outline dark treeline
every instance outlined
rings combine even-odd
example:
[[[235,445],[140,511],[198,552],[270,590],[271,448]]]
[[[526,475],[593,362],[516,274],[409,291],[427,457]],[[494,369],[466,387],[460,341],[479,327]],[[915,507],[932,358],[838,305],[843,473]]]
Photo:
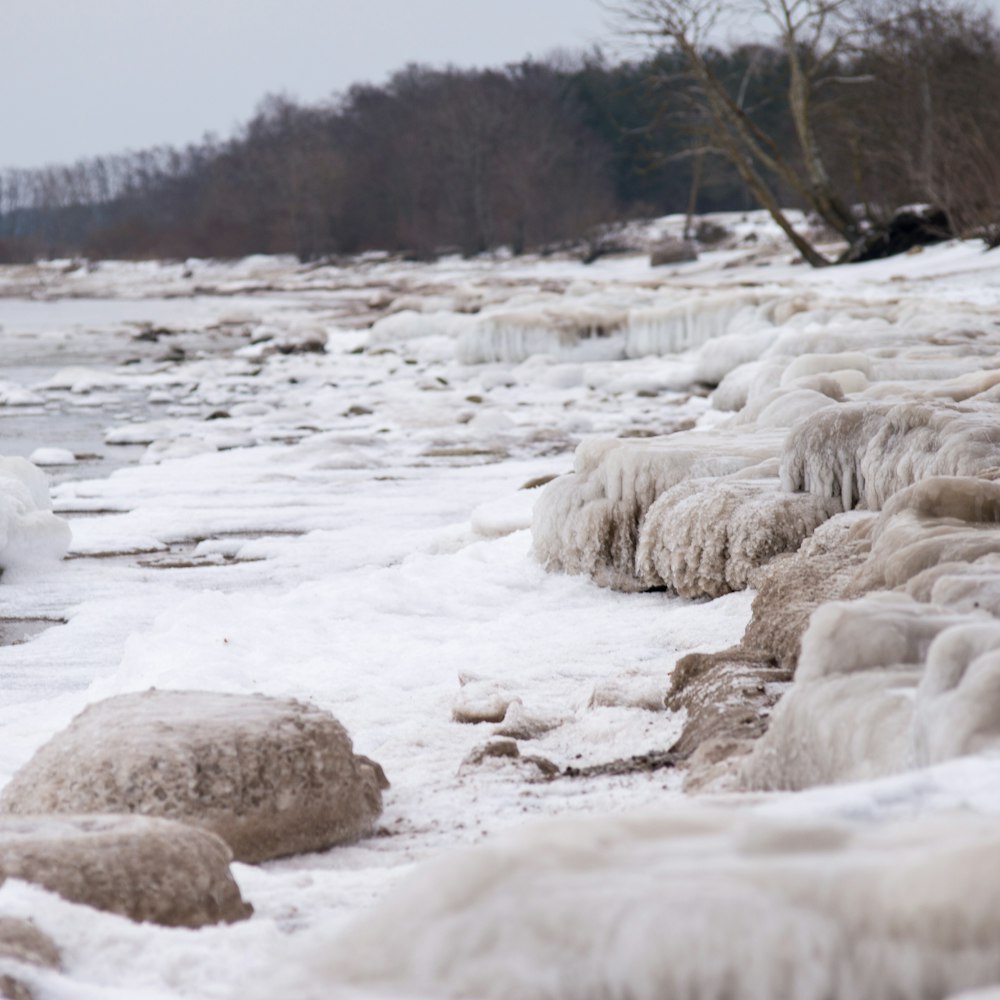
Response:
[[[305,106],[281,97],[266,98],[251,121],[230,139],[87,160],[68,167],[0,171],[0,260],[24,260],[39,256],[142,257],[239,256],[251,253],[292,253],[305,258],[383,248],[425,258],[447,249],[469,254],[504,245],[517,252],[597,239],[603,224],[628,217],[757,207],[734,165],[713,146],[686,61],[674,51],[644,61],[611,64],[598,53],[522,63],[502,69],[464,71],[410,66],[381,86],[357,86],[330,104]],[[811,112],[833,182],[869,219],[884,217],[900,204],[929,201],[945,210],[953,231],[1000,238],[1000,41],[990,20],[913,3],[904,16],[869,28],[863,45],[845,52]],[[790,62],[781,47],[750,45],[705,53],[705,61],[751,122],[789,163],[799,157],[787,97]],[[802,204],[795,190],[778,186],[783,204]]]

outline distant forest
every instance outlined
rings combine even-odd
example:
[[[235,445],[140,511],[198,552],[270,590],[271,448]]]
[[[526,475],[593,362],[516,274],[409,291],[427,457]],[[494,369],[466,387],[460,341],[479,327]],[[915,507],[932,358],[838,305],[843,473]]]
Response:
[[[711,126],[704,78],[692,73],[691,58],[676,46],[643,60],[611,64],[599,51],[476,71],[408,66],[383,85],[358,85],[327,104],[307,105],[271,95],[233,138],[89,159],[72,165],[0,171],[0,261],[18,261],[43,256],[126,257],[232,257],[255,253],[289,253],[307,259],[380,248],[425,260],[448,250],[470,255],[504,245],[515,253],[599,242],[602,227],[617,220],[689,211],[742,210],[759,207],[738,157],[723,155]],[[861,43],[837,52],[811,96],[811,125],[834,189],[868,219],[886,218],[899,205],[930,202],[944,211],[954,232],[999,235],[1000,179],[1000,37],[990,19],[913,2],[897,18],[869,27]],[[792,72],[788,47],[756,44],[700,51],[700,59],[753,134],[766,138],[766,156],[795,167],[803,162],[789,95]],[[778,173],[772,187],[782,205],[808,207],[808,200]]]

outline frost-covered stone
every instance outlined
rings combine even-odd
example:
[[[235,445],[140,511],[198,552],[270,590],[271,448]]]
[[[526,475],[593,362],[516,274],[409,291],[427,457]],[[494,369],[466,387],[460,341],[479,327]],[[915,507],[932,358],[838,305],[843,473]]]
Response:
[[[65,730],[52,738],[14,777],[0,798],[0,811],[11,814],[54,813],[138,813],[190,822],[218,834],[230,845],[237,860],[256,862],[291,854],[321,850],[367,835],[381,811],[380,783],[374,764],[354,754],[348,733],[332,715],[297,701],[204,692],[154,690],[114,697],[87,707]]]
[[[52,505],[45,475],[35,465],[20,457],[0,457],[0,574],[5,570],[27,568],[61,559],[70,545],[70,528],[66,521],[52,513]]]
[[[0,917],[0,996],[9,1000],[32,1000],[34,994],[15,974],[4,971],[4,965],[13,962],[42,968],[59,969],[61,962],[60,953],[54,942],[30,921],[11,917]]]
[[[204,830],[171,821],[138,816],[48,816],[0,817],[0,878],[16,878],[36,884],[68,900],[115,913],[137,921],[188,927],[241,920],[251,913],[228,869],[232,854],[222,839]]]
[[[511,701],[511,696],[503,691],[497,683],[488,680],[467,675],[463,675],[459,678],[461,686],[452,703],[452,717],[456,722],[474,724],[490,722],[499,723],[503,721]]]
[[[1000,918],[995,902],[1000,888],[1000,826],[992,819],[959,814],[881,826],[676,808],[668,814],[551,822],[423,866],[338,939],[317,943],[285,977],[284,993],[294,995],[299,984],[322,982],[332,993],[346,982],[396,996],[474,997],[531,1000],[722,998],[732,1000],[856,1000],[861,997],[936,1000],[958,990],[1000,980]]]

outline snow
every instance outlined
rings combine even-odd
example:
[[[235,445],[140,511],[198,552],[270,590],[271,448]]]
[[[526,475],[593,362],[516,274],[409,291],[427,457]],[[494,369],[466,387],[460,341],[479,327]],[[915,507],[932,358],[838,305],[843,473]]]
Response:
[[[13,879],[0,886],[0,916],[31,917],[61,948],[65,970],[23,972],[41,999],[334,995],[349,997],[712,995],[736,981],[733,996],[941,995],[998,984],[993,909],[1000,800],[995,738],[999,572],[993,492],[1000,258],[954,242],[907,257],[815,272],[796,264],[759,215],[728,220],[735,240],[693,262],[653,271],[645,258],[403,261],[383,256],[305,267],[283,258],[0,268],[0,427],[7,429],[0,478],[0,622],[39,622],[31,641],[0,646],[0,787],[88,703],[153,687],[296,698],[333,714],[390,779],[377,836],[326,852],[233,869],[254,918],[232,927],[171,931],[92,912]],[[721,812],[690,804],[677,769],[601,772],[601,766],[671,747],[685,721],[662,703],[678,658],[737,645],[750,618],[755,580],[830,516],[847,517],[869,545],[852,602],[820,609],[802,647],[801,670],[751,759],[790,732],[804,774],[748,784],[805,790],[720,796]],[[77,459],[42,472],[24,459],[61,449]],[[519,758],[481,753],[497,737],[518,740]],[[529,756],[546,759],[562,776],[545,781]],[[882,512],[836,515],[847,500]],[[823,533],[835,565],[840,533]]]

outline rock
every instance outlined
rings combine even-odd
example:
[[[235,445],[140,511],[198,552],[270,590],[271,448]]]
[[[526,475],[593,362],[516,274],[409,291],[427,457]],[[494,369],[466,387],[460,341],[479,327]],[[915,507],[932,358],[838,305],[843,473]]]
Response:
[[[667,239],[653,247],[650,257],[650,266],[655,267],[698,260],[697,248],[691,241]]]
[[[606,678],[597,682],[592,691],[587,708],[636,708],[649,711],[662,711],[664,707],[665,685],[659,678],[640,675]]]
[[[469,724],[488,723],[499,723],[504,720],[511,698],[503,693],[495,683],[489,681],[463,676],[460,680],[461,687],[452,705],[452,718],[457,722]]]
[[[504,764],[510,763],[520,768],[527,767],[530,771],[530,780],[542,780],[551,778],[559,774],[559,767],[546,758],[534,755],[522,756],[516,742],[512,739],[501,739],[491,741],[473,750],[464,760],[459,770],[460,776],[470,770],[497,763]]]
[[[136,816],[52,816],[0,817],[0,878],[15,878],[34,883],[71,901],[124,916],[136,921],[193,928],[222,922],[231,923],[251,915],[253,908],[244,902],[228,868],[232,853],[220,838],[203,830],[172,821]]]
[[[237,859],[254,863],[281,856],[323,850],[368,834],[381,810],[380,767],[354,755],[348,734],[332,715],[294,700],[200,692],[152,690],[114,697],[90,706],[50,741],[16,774],[0,798],[0,813],[137,813],[179,820],[210,830],[228,843]]]
[[[561,725],[563,720],[556,718],[540,716],[529,713],[524,707],[520,699],[514,699],[508,707],[502,723],[494,731],[494,735],[517,740],[530,740],[539,738]]]
[[[54,942],[30,921],[11,917],[0,917],[0,962],[8,960],[42,968],[59,969],[61,965],[60,954]],[[28,987],[14,976],[0,972],[0,996],[9,1000],[32,1000],[33,995]]]
[[[899,209],[887,222],[873,227],[853,244],[840,258],[840,262],[853,263],[879,259],[907,252],[914,248],[941,242],[954,236],[947,214],[942,210],[932,206],[921,207]]]

